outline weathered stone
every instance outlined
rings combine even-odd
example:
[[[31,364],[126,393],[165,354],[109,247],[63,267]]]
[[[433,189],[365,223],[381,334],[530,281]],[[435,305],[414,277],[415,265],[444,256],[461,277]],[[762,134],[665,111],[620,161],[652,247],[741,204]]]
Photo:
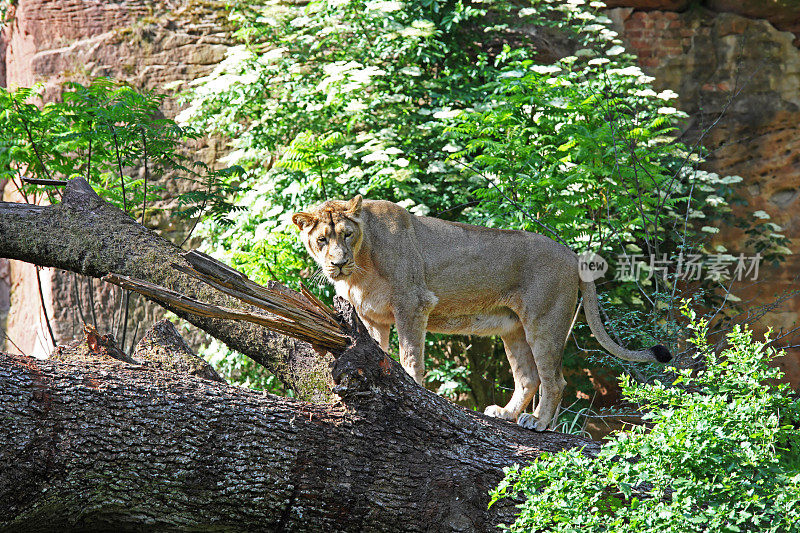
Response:
[[[738,14],[748,18],[763,19],[768,21],[780,30],[792,32],[796,35],[800,35],[800,2],[793,0],[705,0],[704,6],[716,12],[726,12]]]
[[[691,7],[698,11],[735,14],[752,19],[762,19],[768,21],[778,29],[784,31],[792,32],[796,38],[796,45],[800,38],[800,2],[793,0],[704,0],[698,2],[692,2],[688,0],[604,0],[608,8],[628,8],[638,11],[684,12]]]
[[[640,10],[684,11],[690,4],[690,0],[604,0],[606,4],[609,8],[620,7],[631,7]]]
[[[744,181],[738,191],[746,205],[735,208],[739,215],[750,218],[757,209],[766,212],[792,242],[788,247],[797,252],[800,235],[800,65],[800,55],[794,34],[777,29],[769,20],[748,18],[732,13],[716,13],[706,10],[694,10],[679,14],[659,11],[645,12],[619,8],[608,11],[622,37],[639,56],[641,64],[654,78],[657,90],[672,89],[680,95],[676,106],[689,113],[684,139],[691,143],[699,139],[711,153],[704,168],[726,175],[741,175]],[[763,264],[757,284],[736,284],[732,291],[750,307],[768,306],[785,291],[799,288],[800,261],[791,257],[778,268]],[[785,332],[797,326],[800,318],[800,296],[794,294],[754,326],[759,335],[769,326]],[[793,348],[778,363],[795,386],[800,385],[800,350]],[[716,241],[735,251],[742,251],[747,237],[739,228],[723,228]],[[747,6],[758,2],[735,2],[742,8],[730,10],[753,15]],[[723,2],[710,2],[718,9],[724,9]],[[636,2],[623,2],[632,7]]]

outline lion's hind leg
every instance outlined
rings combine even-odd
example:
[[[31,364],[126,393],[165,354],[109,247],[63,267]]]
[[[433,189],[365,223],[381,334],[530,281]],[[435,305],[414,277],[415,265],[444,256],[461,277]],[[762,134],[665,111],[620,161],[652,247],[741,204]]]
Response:
[[[541,431],[546,430],[558,409],[566,383],[562,370],[563,343],[559,341],[561,333],[560,328],[551,328],[553,329],[534,338],[528,332],[528,342],[532,347],[533,357],[541,380],[539,400],[534,414],[526,413],[521,414],[518,419],[518,424],[526,428]],[[555,337],[552,335],[555,330]]]
[[[531,349],[528,343],[521,323],[517,322],[513,330],[502,336],[507,357],[510,364],[515,384],[515,389],[511,399],[505,407],[491,405],[484,411],[487,415],[512,421],[516,420],[519,415],[528,405],[539,387],[540,379]]]

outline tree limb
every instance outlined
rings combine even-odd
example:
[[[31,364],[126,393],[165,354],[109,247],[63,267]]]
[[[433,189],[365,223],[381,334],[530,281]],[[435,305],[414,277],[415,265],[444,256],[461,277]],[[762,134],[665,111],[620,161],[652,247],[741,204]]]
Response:
[[[101,277],[113,273],[150,282],[211,305],[233,307],[233,301],[229,296],[189,275],[168,266],[176,264],[187,268],[191,267],[183,257],[183,250],[137,223],[126,214],[102,200],[82,177],[68,181],[61,204],[46,206],[0,202],[0,257],[25,261],[43,266],[58,268],[94,277]],[[267,368],[298,393],[319,397],[319,391],[309,390],[307,384],[316,380],[321,372],[327,372],[327,364],[309,344],[276,333],[254,324],[198,316],[158,301],[171,311]]]
[[[192,375],[165,370],[158,364],[130,364],[107,357],[97,360],[40,361],[32,358],[0,354],[0,483],[0,531],[146,531],[308,531],[319,532],[494,531],[498,523],[510,521],[516,511],[512,502],[502,501],[488,509],[488,490],[500,482],[503,467],[568,447],[581,446],[590,453],[597,452],[598,444],[572,435],[532,432],[510,423],[465,410],[416,385],[403,369],[376,346],[349,306],[342,306],[346,326],[356,341],[336,359],[332,374],[341,401],[332,405],[308,403],[234,387]]]

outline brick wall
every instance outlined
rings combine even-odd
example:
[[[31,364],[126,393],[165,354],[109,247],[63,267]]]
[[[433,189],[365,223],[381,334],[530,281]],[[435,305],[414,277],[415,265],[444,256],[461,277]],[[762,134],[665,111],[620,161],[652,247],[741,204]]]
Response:
[[[609,14],[630,50],[637,54],[643,70],[656,78],[654,84],[659,90],[672,89],[680,95],[677,106],[691,115],[685,125],[684,138],[689,144],[699,139],[711,151],[704,168],[726,175],[741,175],[744,181],[740,190],[742,205],[736,208],[738,214],[747,218],[757,210],[766,211],[792,241],[789,248],[800,255],[800,92],[800,51],[796,35],[779,29],[766,19],[746,17],[727,12],[720,13],[707,9],[694,9],[681,12],[656,10],[644,11],[630,7],[631,2],[617,2],[629,6],[610,9]],[[744,300],[747,306],[755,311],[800,288],[800,259],[791,256],[779,266],[764,265],[758,285],[734,285],[734,292]],[[800,324],[800,296],[794,294],[755,325],[759,333],[771,325],[778,331],[788,331]],[[800,386],[800,350],[794,347],[779,363],[795,387]],[[735,228],[724,228],[715,241],[739,251],[747,236]],[[800,336],[784,339],[791,344],[800,344]]]

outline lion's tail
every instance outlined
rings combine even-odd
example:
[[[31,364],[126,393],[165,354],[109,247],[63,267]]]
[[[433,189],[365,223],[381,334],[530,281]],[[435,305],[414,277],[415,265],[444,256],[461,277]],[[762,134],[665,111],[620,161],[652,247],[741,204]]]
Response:
[[[592,332],[602,347],[616,357],[629,361],[656,361],[665,363],[671,360],[672,356],[667,348],[659,344],[645,350],[635,351],[624,348],[613,341],[606,331],[601,320],[595,286],[593,281],[586,281],[580,280],[580,287],[583,294],[583,305],[586,318]]]

